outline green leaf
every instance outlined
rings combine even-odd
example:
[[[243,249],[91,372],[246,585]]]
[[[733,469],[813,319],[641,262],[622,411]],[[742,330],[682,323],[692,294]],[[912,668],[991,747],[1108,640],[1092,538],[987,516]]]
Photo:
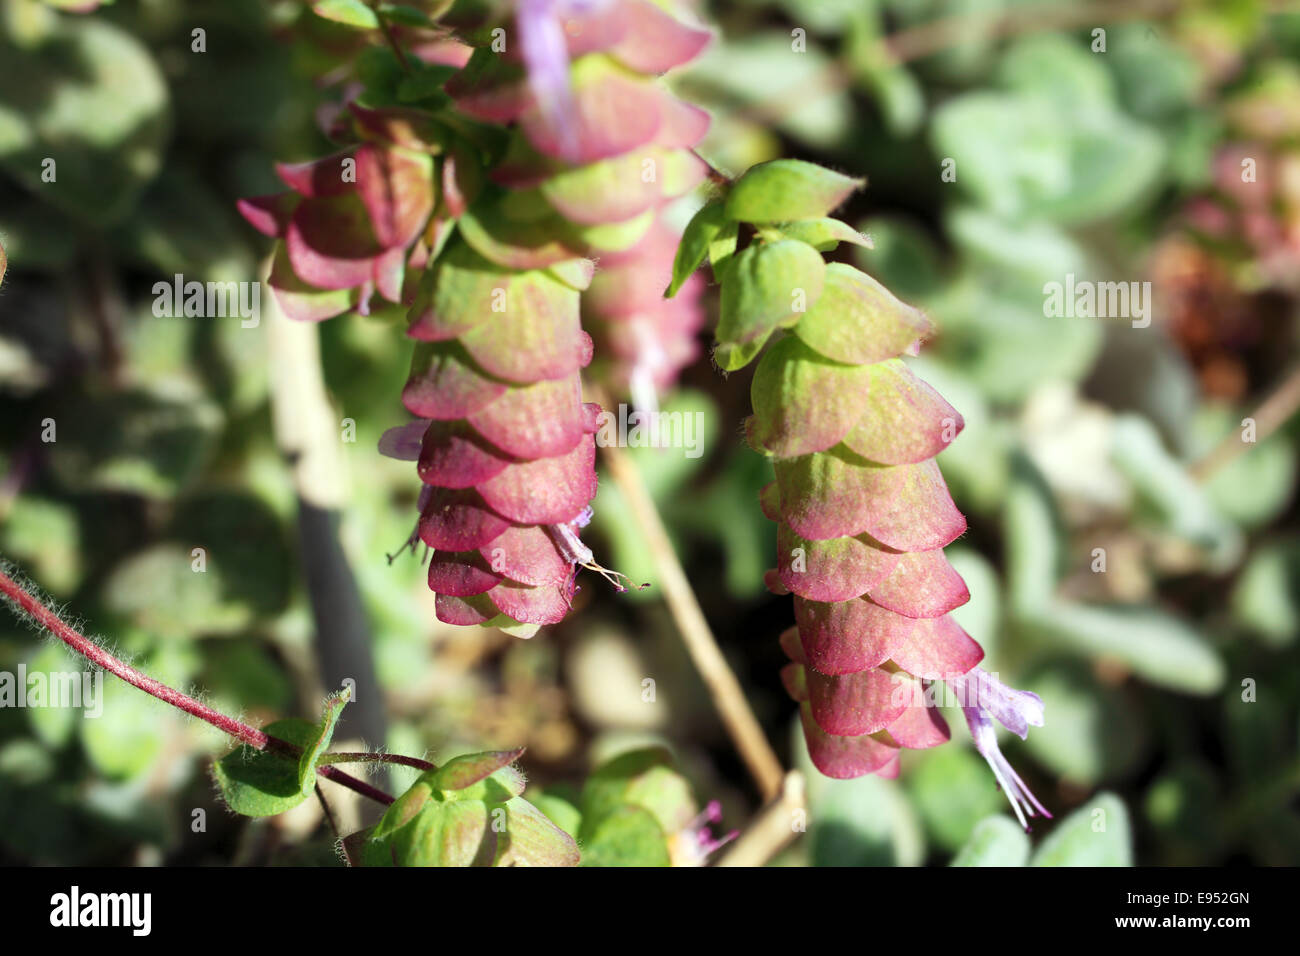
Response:
[[[188,497],[177,513],[165,540],[120,559],[103,585],[102,594],[107,607],[149,632],[177,638],[187,634],[231,634],[248,628],[254,621],[269,619],[282,611],[288,599],[290,558],[279,518],[264,500],[253,496],[221,492]]]
[[[1030,842],[1028,837],[1015,821],[1004,815],[986,817],[974,829],[968,842],[951,862],[952,867],[1021,867],[1028,862],[1030,851]]]
[[[746,363],[734,364],[743,355],[747,361],[753,357],[748,350],[733,354],[735,347],[750,346],[765,339],[778,327],[793,325],[809,310],[813,308],[821,295],[827,268],[820,254],[806,243],[790,240],[752,245],[738,253],[726,267],[721,292],[720,318],[716,335],[719,345],[731,348],[718,350],[728,357],[728,363],[718,362],[726,370],[734,370]]]
[[[45,701],[42,706],[27,707],[27,717],[36,736],[52,750],[60,748],[69,741],[79,719],[89,719],[88,702],[83,695],[80,708],[65,704],[56,707],[53,700]],[[93,682],[88,688],[81,675],[77,673],[73,658],[62,644],[47,643],[26,664],[29,677],[34,674],[56,675],[62,673],[73,673],[81,685],[81,693],[88,689],[94,692]],[[105,702],[100,700],[95,703],[101,705]]]
[[[779,224],[771,229],[781,237],[805,242],[821,252],[834,250],[840,242],[848,242],[869,249],[873,247],[872,239],[840,220],[831,218],[819,218]]]
[[[1207,695],[1215,693],[1224,683],[1225,669],[1221,657],[1202,635],[1180,620],[1159,609],[1141,606],[1088,606],[1064,602],[1056,602],[1022,621],[1027,633],[1039,640],[1069,647],[1096,656],[1108,656],[1122,661],[1139,676],[1152,683],[1190,694]]]
[[[727,197],[725,211],[728,218],[741,222],[770,223],[823,218],[840,205],[851,193],[865,184],[865,180],[852,178],[806,161],[789,159],[778,159],[752,167],[736,183]]]
[[[700,58],[674,74],[676,84],[686,98],[718,103],[759,106],[788,99],[794,91],[799,95],[798,109],[781,110],[772,124],[776,129],[818,149],[834,151],[856,124],[855,106],[849,92],[837,83],[831,90],[820,80],[837,68],[833,58],[811,43],[801,52],[792,51],[790,33],[782,31],[763,31],[744,36],[728,37],[727,43],[714,43]],[[721,157],[715,147],[715,158],[740,159],[760,154],[760,159],[776,154],[782,147],[762,124],[737,124],[728,129],[726,136],[718,136],[732,110],[722,110],[713,134],[724,149]],[[760,140],[761,149],[732,152],[745,137]],[[721,164],[733,168],[745,168],[728,161]],[[818,0],[819,8],[827,1]]]
[[[350,698],[351,690],[345,687],[342,691],[328,698],[325,702],[321,721],[316,727],[311,741],[303,746],[303,752],[299,760],[298,772],[300,788],[304,797],[310,795],[315,788],[317,762],[329,747],[339,716]]]
[[[1114,687],[1100,683],[1083,662],[1059,660],[1030,674],[1018,685],[1031,688],[1042,698],[1047,716],[1045,726],[1032,730],[1025,744],[1014,744],[1028,750],[1038,762],[1072,783],[1089,787],[1130,770],[1140,758],[1146,742],[1142,718],[1128,697]],[[1104,734],[1098,728],[1108,728]]]
[[[940,252],[931,235],[911,220],[891,217],[872,217],[858,223],[858,229],[870,242],[870,248],[853,249],[854,262],[861,268],[868,271],[896,295],[906,299],[915,299],[932,294],[943,285],[944,278]]]
[[[695,815],[696,809],[689,783],[673,769],[671,755],[663,748],[654,747],[636,750],[621,754],[594,771],[585,783],[581,797],[583,827],[581,835],[585,845],[591,839],[604,818],[626,805],[637,806],[650,813],[664,833],[673,834],[685,828]]]
[[[230,202],[191,168],[165,168],[145,192],[132,215],[117,227],[112,238],[116,253],[153,272],[170,285],[175,274],[182,273],[186,280],[230,282],[248,279],[256,273],[257,265],[246,250],[245,231],[232,214]],[[140,337],[158,335],[160,325],[190,324],[171,319],[154,317],[139,324]],[[217,325],[233,324],[238,329],[241,343],[247,344],[249,331],[233,318],[218,320]],[[180,362],[166,370],[171,373],[184,364]]]
[[[148,50],[140,41],[104,18],[58,17],[51,31],[28,49],[18,49],[0,35],[0,89],[5,91],[0,107],[0,168],[70,215],[101,226],[113,223],[135,210],[140,191],[159,171],[170,124],[167,84]],[[42,180],[53,171],[54,181]]]
[[[735,253],[738,246],[739,232],[739,224],[733,221],[728,221],[709,244],[708,253],[710,264],[716,281],[721,281],[727,267]]]
[[[357,867],[396,867],[391,846],[388,840],[378,840],[373,838],[373,826],[349,835],[342,839],[342,848],[350,866]]]
[[[897,782],[872,775],[842,781],[821,775],[812,764],[798,719],[790,723],[791,745],[797,766],[805,775],[809,810],[807,844],[811,863],[818,866],[861,866],[868,865],[916,866],[922,862],[926,853],[924,832],[912,803]]]
[[[1225,568],[1235,564],[1239,558],[1242,545],[1240,533],[1217,510],[1204,490],[1166,449],[1156,428],[1146,418],[1131,413],[1118,416],[1113,433],[1112,457],[1116,465],[1134,485],[1144,505],[1168,531],[1208,550],[1216,567]]]
[[[443,88],[447,80],[457,72],[454,68],[440,65],[425,65],[420,67],[413,73],[403,78],[397,85],[396,94],[399,101],[405,103],[414,103],[434,99],[439,104],[449,103],[450,99],[445,93]],[[427,109],[431,105],[425,101],[422,106]]]
[[[998,275],[1000,284],[1004,288],[1013,282],[1040,301],[1044,284],[1072,272],[1083,276],[1091,270],[1086,253],[1061,227],[1045,222],[1007,221],[981,208],[961,203],[945,213],[945,229],[966,259]]]
[[[964,191],[1009,222],[1043,218],[1072,225],[1109,218],[1137,207],[1157,182],[1164,160],[1164,146],[1158,133],[1132,120],[1114,108],[1066,109],[1050,96],[982,90],[952,98],[936,111],[931,129],[937,156],[955,160],[956,182]]]
[[[1298,457],[1293,439],[1286,432],[1278,432],[1255,444],[1213,471],[1204,482],[1205,491],[1217,514],[1248,530],[1264,527],[1280,515],[1293,500]],[[1224,409],[1207,407],[1199,410],[1193,422],[1195,445],[1200,452],[1207,453],[1227,434],[1241,435],[1241,419]]]
[[[479,800],[463,800],[449,803],[427,802],[413,818],[395,831],[387,841],[397,865],[417,867],[442,867],[491,866],[498,852],[498,834],[492,823],[489,807]]]
[[[1027,456],[1019,453],[1012,458],[1012,477],[1003,512],[1003,526],[1006,551],[1008,601],[1013,614],[1029,613],[1048,604],[1053,598],[1059,577],[1062,551],[1060,521],[1051,491],[1042,475]]]
[[[157,763],[163,754],[168,730],[166,715],[160,715],[159,705],[134,688],[110,678],[102,688],[103,715],[98,719],[78,720],[82,743],[88,758],[98,772],[110,778],[133,779],[141,776]]]
[[[817,866],[898,866],[919,865],[925,854],[925,840],[919,820],[903,793],[894,782],[868,775],[850,780],[826,780],[810,810],[809,839],[813,863]]]
[[[213,773],[224,798],[233,811],[246,816],[261,817],[278,815],[300,804],[312,792],[301,785],[298,756],[268,751],[260,751],[246,745],[242,745],[214,763]],[[299,718],[290,718],[274,722],[263,729],[265,733],[304,748],[310,747],[317,738],[318,728],[310,722]]]
[[[690,220],[680,240],[674,261],[672,279],[665,293],[665,298],[672,298],[701,264],[709,253],[710,248],[730,222],[726,217],[722,202],[716,200],[701,207]]]
[[[530,802],[558,827],[572,837],[576,837],[581,828],[582,816],[577,807],[561,797],[547,793],[531,796]]]
[[[373,829],[372,838],[377,840],[388,838],[413,821],[419,815],[434,796],[434,789],[429,782],[429,773],[424,773],[415,782],[390,805]]]
[[[664,867],[672,865],[665,835],[654,815],[642,807],[624,804],[603,816],[583,843],[582,866],[629,866]]]
[[[1111,28],[1105,60],[1115,75],[1119,98],[1130,113],[1142,118],[1160,118],[1193,110],[1210,68],[1199,61],[1191,49],[1169,41],[1159,35],[1153,36],[1145,24],[1136,23]]]
[[[1289,539],[1261,545],[1251,556],[1233,588],[1230,604],[1236,618],[1274,647],[1291,645],[1300,631],[1300,541]]]
[[[183,715],[130,685],[105,675],[98,703],[99,717],[85,720],[86,709],[75,722],[80,732],[81,744],[90,762],[103,776],[135,781],[145,780],[150,773],[158,773],[160,764],[168,761],[169,743],[186,739],[188,728],[198,729],[192,724],[187,724]],[[198,663],[193,645],[171,643],[156,646],[136,662],[144,671],[171,686],[183,686],[191,680]],[[128,632],[124,648],[134,649],[141,638]],[[64,665],[64,670],[75,669],[77,665]]]
[[[23,494],[13,499],[0,527],[0,551],[22,563],[35,580],[55,594],[69,594],[81,580],[86,552],[81,537],[81,525],[73,508],[64,502]]]
[[[410,5],[384,3],[379,5],[378,12],[385,19],[396,24],[415,27],[430,27],[432,22],[430,16],[423,11]]]
[[[1090,52],[1074,40],[1061,34],[1047,33],[1020,40],[1003,56],[998,68],[998,80],[1007,88],[1045,97],[1057,104],[1062,110],[1074,112],[1092,109],[1111,109],[1115,98],[1114,81],[1103,61],[1107,59]]]
[[[495,827],[498,811],[505,811],[505,833],[499,841],[496,865],[545,866],[577,866],[580,860],[578,845],[571,836],[554,823],[540,810],[522,797],[517,797],[491,808]]]
[[[373,9],[361,0],[317,0],[312,6],[313,12],[323,18],[359,29],[373,29],[379,27],[379,20]]]
[[[50,463],[58,479],[67,488],[78,491],[127,492],[153,498],[168,498],[202,473],[224,418],[219,408],[205,397],[179,394],[190,390],[177,388],[165,396],[141,389],[110,393],[78,406],[75,414],[59,415],[57,441],[50,444]]]
[[[1200,758],[1182,758],[1164,771],[1147,789],[1143,803],[1143,811],[1148,823],[1158,831],[1173,851],[1174,856],[1165,855],[1160,864],[1192,864],[1205,858],[1207,849],[1220,849],[1223,819],[1228,810],[1221,795],[1219,778],[1211,767]]]
[[[487,799],[493,802],[503,802],[522,793],[524,786],[522,775],[509,766],[525,752],[523,747],[514,750],[478,753],[460,756],[450,760],[439,769],[425,775],[431,788],[445,792],[466,791],[478,787],[470,797]]]
[[[1133,865],[1129,818],[1124,804],[1113,794],[1106,792],[1098,795],[1061,822],[1041,844],[1031,860],[1032,866],[1090,866],[1127,867]]]
[[[967,842],[982,819],[998,812],[1004,805],[1004,799],[990,783],[987,765],[972,749],[958,744],[930,749],[916,755],[918,766],[909,767],[904,782],[929,836],[940,846],[954,852]]]

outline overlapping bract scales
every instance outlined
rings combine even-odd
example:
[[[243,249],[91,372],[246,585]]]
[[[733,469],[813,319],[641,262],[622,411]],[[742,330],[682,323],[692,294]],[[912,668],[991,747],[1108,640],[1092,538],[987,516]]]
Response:
[[[580,373],[592,360],[592,342],[581,326],[580,294],[593,282],[596,259],[612,262],[595,295],[612,315],[613,263],[632,264],[639,255],[657,267],[673,248],[658,219],[661,205],[698,185],[704,165],[689,151],[707,129],[707,115],[668,96],[655,75],[694,56],[710,38],[643,0],[611,0],[563,22],[569,50],[559,65],[570,81],[561,102],[543,102],[520,57],[527,6],[502,51],[438,48],[437,55],[406,70],[408,78],[448,67],[445,91],[415,96],[370,87],[331,118],[329,134],[346,146],[325,159],[277,167],[289,191],[242,201],[239,209],[254,227],[280,240],[269,279],[278,303],[291,319],[321,320],[352,310],[369,311],[375,297],[408,310],[408,335],[417,342],[402,402],[418,420],[385,433],[381,451],[415,461],[423,484],[416,541],[431,548],[428,579],[439,619],[452,624],[538,625],[559,622],[571,607],[577,566],[598,567],[579,537],[596,490],[594,436],[599,408],[583,402]],[[690,310],[680,302],[659,311],[674,318]],[[615,361],[629,353],[621,341],[610,349]],[[685,360],[679,346],[666,364]]]
[[[688,149],[705,131],[707,117],[669,97],[651,75],[697,53],[706,35],[676,23],[651,4],[625,0],[566,26],[570,38],[572,114],[561,117],[541,102],[513,53],[480,49],[446,87],[460,113],[480,122],[507,125],[504,151],[495,161],[485,158],[481,180],[444,167],[444,194],[456,197],[457,226],[419,282],[409,315],[409,335],[420,341],[403,399],[410,412],[430,421],[419,452],[419,473],[428,488],[417,533],[434,552],[429,575],[440,619],[455,624],[551,624],[563,618],[575,593],[574,565],[591,565],[592,556],[578,538],[596,490],[594,437],[599,407],[583,403],[579,373],[593,359],[592,341],[581,327],[580,293],[606,297],[617,280],[611,269],[640,255],[671,256],[673,244],[657,221],[661,205],[698,185],[704,166]]]
[[[557,226],[562,245],[599,260],[597,272],[583,298],[583,322],[597,340],[595,376],[614,391],[652,399],[697,353],[695,336],[705,317],[698,303],[702,285],[694,281],[677,299],[664,298],[679,237],[664,220],[662,207],[699,185],[708,169],[692,150],[708,129],[708,115],[670,95],[654,76],[695,57],[709,41],[709,32],[681,23],[659,5],[643,0],[609,0],[586,14],[567,17],[563,24],[572,66],[567,115],[546,106],[519,57],[480,52],[448,86],[461,110],[483,121],[517,122],[517,131],[501,164],[491,173],[494,181],[521,193],[535,192],[546,204],[529,208]]]
[[[332,155],[310,162],[277,164],[277,172],[289,188],[286,192],[240,200],[239,210],[256,229],[279,240],[268,281],[283,312],[292,319],[319,321],[353,310],[369,312],[374,293],[391,303],[402,303],[437,242],[447,216],[437,214],[440,191],[436,175],[440,145],[402,136],[394,124],[396,110],[369,110],[350,103],[353,133],[363,141]]]
[[[869,276],[847,265],[823,262],[819,252],[859,236],[825,216],[853,187],[844,177],[790,160],[752,170],[719,205],[725,217],[754,225],[754,240],[742,250],[736,241],[713,265],[723,284],[717,360],[727,368],[743,366],[780,328],[787,332],[767,347],[755,371],[751,392],[753,414],[745,426],[750,444],[772,458],[776,477],[760,496],[764,513],[778,524],[778,567],[767,576],[771,590],[793,594],[796,623],[781,639],[790,661],[782,675],[788,692],[800,704],[805,735],[814,765],[832,777],[897,773],[899,749],[931,747],[948,739],[948,730],[921,682],[954,677],[975,668],[984,652],[949,615],[970,596],[942,549],[965,531],[965,520],[953,503],[934,458],[962,430],[962,418],[935,390],[914,375],[900,357],[916,351],[933,330],[925,315],[899,301]]]
[[[705,317],[700,301],[704,284],[699,276],[689,279],[675,298],[664,298],[663,291],[670,281],[679,235],[660,216],[641,240],[626,251],[605,255],[582,304],[584,324],[596,340],[596,362],[592,371],[616,394],[630,394],[637,405],[651,411],[659,393],[673,385],[681,369],[699,357],[697,335]]]

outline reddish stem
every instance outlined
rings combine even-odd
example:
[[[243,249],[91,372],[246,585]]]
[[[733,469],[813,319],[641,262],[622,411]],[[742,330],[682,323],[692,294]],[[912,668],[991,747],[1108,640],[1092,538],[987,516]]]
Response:
[[[328,764],[345,763],[377,763],[396,764],[426,771],[438,770],[437,765],[428,761],[417,758],[396,754],[365,752],[331,752],[321,755],[321,761]]]
[[[255,749],[300,754],[300,748],[221,713],[128,665],[74,629],[0,569],[0,591],[75,652],[135,687],[210,724]],[[322,766],[317,769],[321,775],[381,803],[391,804],[394,798],[364,782],[332,767]]]

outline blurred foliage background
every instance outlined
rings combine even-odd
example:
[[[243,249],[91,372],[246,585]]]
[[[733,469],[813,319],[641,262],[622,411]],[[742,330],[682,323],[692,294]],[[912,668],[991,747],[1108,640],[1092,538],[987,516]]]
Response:
[[[971,530],[949,553],[974,596],[955,616],[987,649],[986,667],[1046,700],[1048,723],[1007,754],[1058,819],[1039,828],[1036,863],[1293,864],[1300,862],[1300,518],[1295,499],[1300,288],[1300,11],[1267,1],[1097,4],[1020,0],[715,0],[698,6],[720,40],[672,84],[715,116],[702,153],[730,175],[778,155],[812,159],[871,180],[846,213],[876,244],[845,255],[937,319],[942,334],[914,365],[965,415],[967,430],[939,460]],[[292,0],[122,0],[82,16],[31,0],[0,0],[0,233],[10,264],[0,291],[0,551],[139,666],[252,723],[315,712],[324,685],[292,471],[274,440],[267,324],[154,316],[155,281],[254,279],[268,244],[236,217],[234,199],[276,190],[272,163],[327,153],[317,122],[348,77],[340,68],[369,38],[321,20]],[[587,580],[575,614],[532,640],[439,625],[417,561],[386,559],[410,534],[418,485],[412,467],[377,455],[378,435],[398,422],[410,346],[393,320],[350,315],[321,325],[321,366],[341,435],[338,537],[364,604],[377,683],[371,704],[388,749],[439,760],[464,751],[527,745],[524,767],[543,790],[571,795],[598,761],[642,742],[667,745],[701,801],[720,799],[727,829],[746,822],[757,800],[654,589],[620,595]],[[779,859],[790,864],[944,864],[1005,836],[1005,803],[956,718],[952,745],[905,754],[901,779],[832,782],[811,771],[777,672],[791,604],[762,590],[776,538],[756,503],[771,468],[738,435],[749,402],[746,374],[723,379],[701,360],[664,406],[706,415],[704,456],[633,448],[716,633],[783,758],[809,772],[809,833]],[[271,821],[237,820],[220,807],[207,774],[209,756],[229,749],[222,736],[109,679],[101,719],[52,708],[0,708],[0,861],[61,864],[337,862],[314,802]],[[1066,278],[1153,283],[1153,322],[1043,316],[1044,285]],[[652,581],[646,547],[613,485],[602,483],[592,541],[604,564]],[[0,671],[80,669],[7,615],[0,617]],[[1070,830],[1100,806],[1112,822],[1090,858],[1069,855]],[[1239,441],[1244,418],[1257,418],[1260,441]],[[45,156],[58,156],[56,184],[40,179]],[[207,572],[192,572],[193,548],[206,549]]]

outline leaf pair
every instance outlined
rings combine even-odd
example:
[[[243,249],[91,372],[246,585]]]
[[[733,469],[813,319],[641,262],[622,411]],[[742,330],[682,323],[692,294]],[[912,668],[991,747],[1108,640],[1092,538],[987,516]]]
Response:
[[[269,736],[301,748],[300,756],[274,749],[259,750],[243,744],[216,762],[213,768],[214,776],[228,805],[238,814],[254,817],[274,816],[292,809],[312,794],[315,785],[317,768],[330,743],[339,717],[351,695],[347,688],[326,700],[321,721],[316,724],[298,717],[276,721],[263,729]]]
[[[579,853],[573,839],[521,796],[526,786],[522,775],[510,765],[524,752],[520,749],[472,754],[455,758],[440,768],[426,772],[393,804],[375,827],[344,840],[345,851],[354,865],[455,866],[528,865],[555,866],[576,865]]]

